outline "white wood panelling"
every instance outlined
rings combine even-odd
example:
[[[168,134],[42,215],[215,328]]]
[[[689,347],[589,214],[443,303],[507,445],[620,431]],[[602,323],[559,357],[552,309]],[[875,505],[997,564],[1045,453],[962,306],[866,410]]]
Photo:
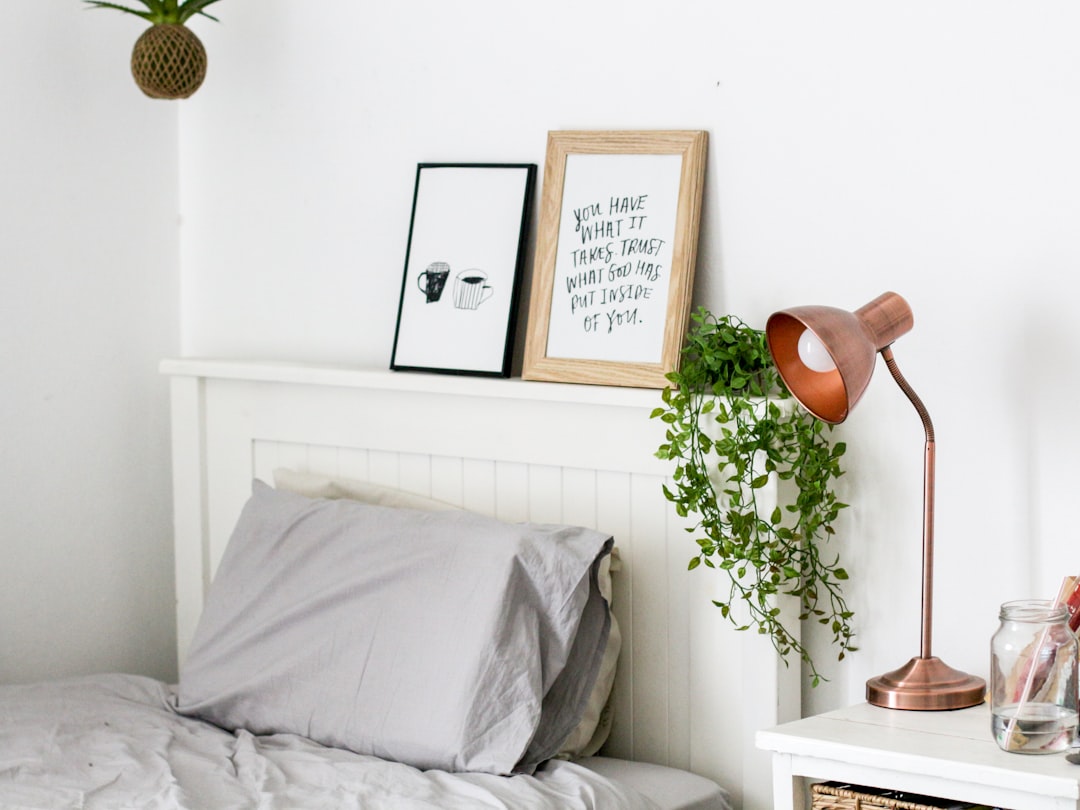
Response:
[[[785,670],[765,639],[730,629],[711,605],[710,575],[686,571],[694,547],[660,488],[670,470],[653,455],[663,438],[663,425],[648,415],[658,402],[657,391],[227,361],[165,360],[161,370],[172,376],[179,654],[182,662],[208,587],[255,476],[270,481],[277,466],[376,482],[443,500],[505,520],[568,523],[598,528],[615,536],[623,567],[615,576],[614,611],[624,637],[614,696],[615,722],[605,754],[689,769],[720,781],[748,809],[770,807],[769,761],[753,744],[754,731],[793,718],[798,706],[798,670]]]

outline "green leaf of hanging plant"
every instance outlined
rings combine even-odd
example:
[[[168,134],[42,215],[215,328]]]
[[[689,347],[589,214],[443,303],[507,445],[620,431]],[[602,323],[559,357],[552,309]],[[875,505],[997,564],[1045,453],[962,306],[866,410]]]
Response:
[[[188,0],[186,3],[182,4],[179,10],[179,22],[183,23],[195,14],[199,14],[215,21],[220,21],[216,18],[205,12],[206,7],[220,0]]]
[[[149,21],[153,22],[153,15],[152,11],[142,11],[102,0],[83,0],[89,5],[96,8],[107,8],[112,9],[137,16]]]

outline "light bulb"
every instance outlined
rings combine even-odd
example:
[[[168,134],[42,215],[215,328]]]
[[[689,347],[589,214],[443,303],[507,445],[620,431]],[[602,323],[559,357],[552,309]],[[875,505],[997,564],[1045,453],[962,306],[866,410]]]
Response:
[[[836,365],[821,340],[810,329],[806,329],[799,338],[798,345],[798,355],[803,364],[810,370],[821,373],[832,371],[836,369]]]

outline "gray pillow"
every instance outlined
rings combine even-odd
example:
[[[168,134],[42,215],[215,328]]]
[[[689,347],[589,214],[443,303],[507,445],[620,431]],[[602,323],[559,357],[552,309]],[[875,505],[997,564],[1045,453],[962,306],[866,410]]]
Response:
[[[621,645],[621,635],[615,615],[611,610],[612,596],[612,573],[618,566],[612,562],[619,552],[614,546],[611,553],[602,560],[597,579],[600,591],[608,605],[610,627],[601,658],[601,663],[579,722],[561,742],[554,757],[566,759],[595,755],[607,740],[612,724],[611,697]],[[314,498],[346,498],[367,503],[432,511],[459,510],[457,506],[400,489],[340,476],[329,476],[286,468],[276,468],[273,472],[274,487]],[[541,719],[542,730],[537,736],[544,738],[550,725],[546,717]],[[545,712],[552,705],[550,699],[545,705]]]
[[[609,628],[607,608],[595,582],[600,560],[611,551],[612,538],[584,528],[505,523],[469,513],[395,509],[349,501],[314,500],[255,482],[253,495],[245,507],[218,570],[178,684],[178,710],[231,730],[243,728],[257,734],[296,733],[325,744],[429,769],[496,773],[529,772],[552,755],[580,718],[596,676]]]

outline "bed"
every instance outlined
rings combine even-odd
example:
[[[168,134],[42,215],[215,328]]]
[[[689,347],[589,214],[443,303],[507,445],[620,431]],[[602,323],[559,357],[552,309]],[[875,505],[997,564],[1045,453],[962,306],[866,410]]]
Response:
[[[799,673],[781,664],[765,638],[731,631],[710,605],[710,578],[686,572],[689,539],[661,493],[667,467],[653,456],[663,430],[649,415],[657,401],[654,391],[272,363],[182,359],[161,364],[171,388],[179,684],[115,674],[0,688],[0,807],[115,807],[626,808],[630,810],[711,810],[771,807],[770,763],[753,745],[754,731],[799,716]]]

